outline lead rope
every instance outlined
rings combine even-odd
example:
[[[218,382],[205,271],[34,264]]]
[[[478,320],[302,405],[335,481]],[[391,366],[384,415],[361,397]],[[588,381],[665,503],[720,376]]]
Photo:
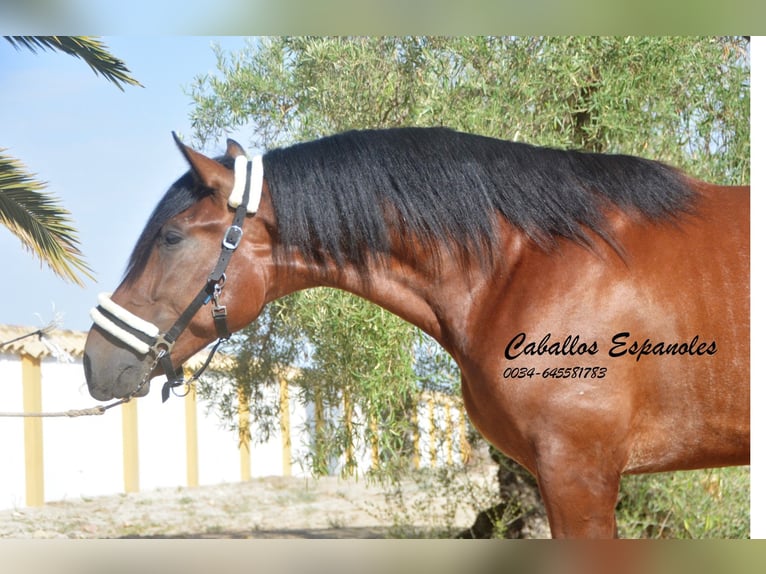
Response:
[[[10,412],[0,411],[0,418],[72,418],[86,416],[94,416],[103,415],[108,410],[119,405],[130,402],[149,380],[151,373],[157,365],[162,355],[161,353],[155,360],[147,373],[134,391],[124,398],[116,400],[106,405],[95,405],[97,406],[81,409],[71,409],[63,411],[37,412]],[[34,332],[12,340],[1,343],[0,347],[35,334],[40,334],[38,330]],[[210,357],[205,364],[209,363]]]
[[[136,389],[127,396],[106,405],[95,405],[97,406],[81,409],[73,409],[62,411],[38,412],[6,412],[0,411],[0,418],[64,418],[62,417],[72,418],[84,416],[94,416],[103,415],[108,410],[119,405],[130,402],[149,380],[149,376],[156,366],[159,361],[159,357],[156,358],[152,366]]]
[[[160,353],[155,359],[153,363],[140,383],[129,395],[121,399],[116,400],[106,405],[97,405],[93,407],[82,409],[73,409],[62,411],[40,412],[0,412],[0,418],[46,418],[63,417],[72,418],[84,416],[95,416],[102,415],[108,410],[119,405],[129,403],[146,384],[150,379],[151,373],[156,367],[164,353]],[[203,365],[186,384],[190,384],[198,379],[204,370],[209,364],[221,341],[214,346],[213,350]]]
[[[134,397],[130,396],[113,402],[107,405],[98,405],[93,407],[82,409],[72,409],[64,411],[38,412],[0,412],[0,417],[9,418],[36,418],[59,417],[65,417],[72,418],[86,416],[103,415],[107,410],[119,405],[130,401]]]
[[[71,418],[83,416],[103,415],[107,410],[124,403],[132,399],[133,395],[121,399],[107,405],[97,405],[93,407],[82,409],[72,409],[64,411],[40,412],[10,412],[0,411],[0,417],[5,418],[32,418],[55,417],[66,417]],[[30,337],[37,335],[41,338],[54,326],[52,325],[45,327],[6,341],[0,342],[0,348]]]

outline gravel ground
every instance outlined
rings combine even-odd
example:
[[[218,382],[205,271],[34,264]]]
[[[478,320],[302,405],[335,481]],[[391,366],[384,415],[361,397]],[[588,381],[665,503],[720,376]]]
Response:
[[[244,482],[192,488],[166,488],[144,492],[49,503],[37,508],[19,508],[0,511],[0,538],[67,538],[72,539],[95,538],[383,538],[392,535],[392,522],[398,522],[381,486],[367,484],[365,480],[345,480],[335,477],[313,479],[282,477],[266,477]],[[464,529],[472,524],[476,514],[470,507],[457,512],[452,525]],[[414,484],[404,485],[402,500],[415,499],[421,495]],[[410,528],[433,526],[427,516],[419,525],[413,514],[405,512]]]

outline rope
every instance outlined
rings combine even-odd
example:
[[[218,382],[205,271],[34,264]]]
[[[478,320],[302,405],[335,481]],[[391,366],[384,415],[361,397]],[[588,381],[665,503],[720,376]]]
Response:
[[[37,335],[41,337],[45,334],[45,329],[39,329],[37,330],[17,337],[6,341],[0,342],[0,348],[1,348],[15,342]]]
[[[102,415],[108,410],[120,404],[127,403],[132,397],[121,399],[107,405],[98,405],[93,407],[82,409],[72,409],[64,411],[40,412],[4,412],[0,411],[0,418],[37,418],[60,417],[74,418],[84,416],[93,416]],[[41,339],[56,325],[53,323],[45,327],[6,341],[0,342],[0,348],[23,339],[38,335]]]
[[[37,418],[60,417],[66,417],[71,418],[85,416],[92,416],[103,415],[107,410],[119,405],[130,401],[132,397],[130,398],[121,399],[107,405],[98,405],[93,407],[82,409],[72,409],[64,411],[40,412],[0,412],[0,417],[7,418]]]
[[[60,318],[57,314],[48,324],[38,329],[28,333],[0,343],[0,348],[4,347],[18,341],[37,335],[41,339],[60,326]]]

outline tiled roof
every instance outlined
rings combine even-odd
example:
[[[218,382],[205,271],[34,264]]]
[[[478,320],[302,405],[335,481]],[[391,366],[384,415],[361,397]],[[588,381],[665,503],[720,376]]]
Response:
[[[83,356],[87,332],[61,329],[41,329],[37,327],[25,326],[16,326],[0,324],[0,355],[27,355],[37,359],[53,356],[64,360],[79,359]],[[220,369],[231,368],[231,358],[219,353],[214,358],[211,365],[211,369]],[[187,366],[191,369],[199,368],[207,357],[209,351],[205,349],[192,357],[187,362]],[[45,331],[41,338],[39,331]]]
[[[0,323],[0,354],[27,355],[37,359],[53,356],[59,358],[63,355],[75,358],[81,358],[84,352],[85,341],[87,336],[86,332],[61,329],[41,329],[37,327],[4,325]],[[19,338],[31,333],[35,333],[29,337]]]
[[[0,324],[0,355],[27,355],[37,359],[47,358],[51,356],[67,362],[76,359],[81,359],[83,355],[87,332],[61,329],[41,329],[37,327]],[[210,366],[210,370],[230,370],[233,366],[233,356],[219,352],[213,359]],[[209,349],[203,349],[188,360],[185,365],[191,370],[198,369],[207,358]],[[293,378],[295,369],[291,369],[287,379]],[[19,339],[19,338],[32,333],[33,335]],[[39,331],[45,331],[41,338]]]

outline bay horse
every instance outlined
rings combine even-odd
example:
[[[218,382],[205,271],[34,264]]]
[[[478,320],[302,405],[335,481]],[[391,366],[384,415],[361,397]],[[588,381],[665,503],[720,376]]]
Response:
[[[536,476],[554,537],[616,537],[615,511],[621,474],[749,464],[749,187],[723,187],[705,183],[665,164],[637,157],[545,148],[437,128],[399,128],[348,132],[272,150],[248,163],[243,148],[229,139],[225,156],[211,159],[176,140],[191,169],[171,186],[152,214],[131,255],[124,278],[112,296],[101,295],[86,345],[84,366],[90,393],[97,400],[146,395],[149,378],[165,370],[169,377],[195,352],[254,321],[267,303],[292,292],[316,286],[338,287],[385,307],[435,338],[459,365],[466,411],[481,435]]]

